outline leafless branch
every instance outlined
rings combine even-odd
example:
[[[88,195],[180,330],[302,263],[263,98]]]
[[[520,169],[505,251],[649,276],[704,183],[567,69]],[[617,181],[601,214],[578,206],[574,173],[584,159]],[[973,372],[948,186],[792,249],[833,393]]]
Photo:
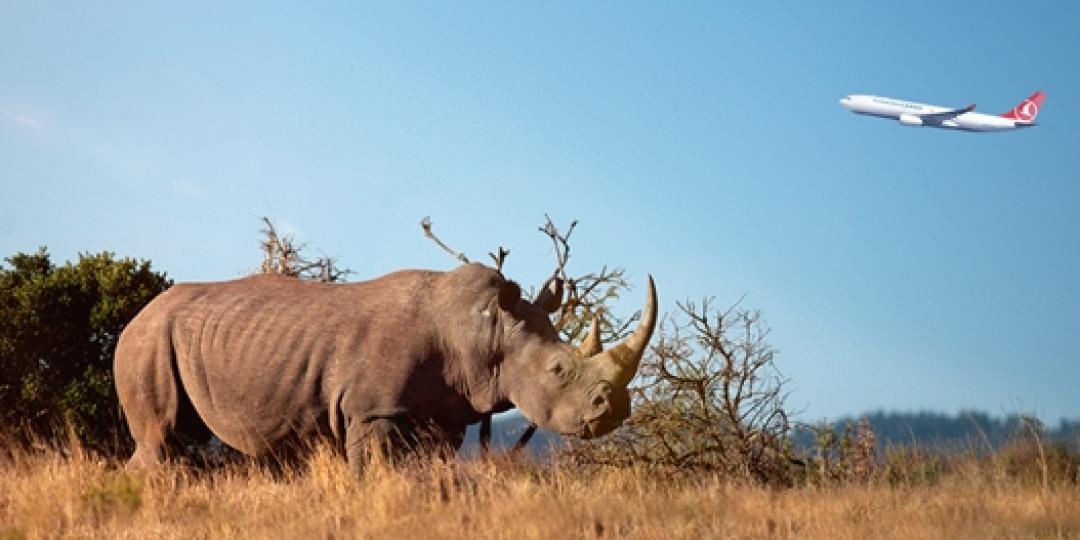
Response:
[[[713,299],[706,297],[701,303],[679,302],[677,313],[665,317],[642,364],[636,386],[632,390],[633,414],[621,429],[602,441],[581,443],[569,452],[577,462],[618,464],[649,463],[687,471],[707,469],[762,483],[789,483],[794,471],[788,442],[790,429],[789,414],[784,405],[784,379],[772,365],[774,351],[765,340],[768,330],[757,311],[743,309],[737,303],[726,309],[715,309]]]
[[[497,252],[489,252],[489,255],[495,263],[495,267],[497,271],[501,272],[506,259],[510,252],[502,246],[498,246]]]
[[[284,275],[290,277],[328,282],[343,281],[347,275],[353,272],[348,269],[338,268],[336,259],[325,255],[314,260],[308,260],[301,254],[308,246],[304,244],[296,244],[292,235],[280,236],[270,219],[264,216],[262,220],[265,226],[260,230],[263,236],[260,245],[264,255],[259,271],[263,273],[268,273]]]
[[[463,253],[455,251],[443,242],[433,233],[432,226],[432,221],[428,215],[421,220],[421,226],[426,237],[430,239],[446,252],[461,262],[466,264],[470,262],[468,258]]]
[[[570,248],[569,239],[579,221],[576,220],[572,221],[564,234],[561,234],[549,216],[545,213],[545,224],[539,227],[539,231],[549,237],[553,243],[553,247],[557,262],[557,267],[552,275],[567,281],[565,269],[570,253]]]

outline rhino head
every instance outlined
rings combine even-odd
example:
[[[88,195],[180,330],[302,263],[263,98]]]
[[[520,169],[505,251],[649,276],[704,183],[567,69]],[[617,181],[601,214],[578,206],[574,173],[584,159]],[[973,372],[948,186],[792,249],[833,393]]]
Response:
[[[632,334],[620,343],[606,351],[601,348],[597,320],[593,320],[589,335],[578,348],[562,342],[549,317],[560,307],[563,294],[561,281],[554,277],[544,285],[534,300],[522,299],[520,287],[493,269],[474,264],[464,266],[451,274],[464,273],[454,286],[459,300],[465,300],[470,309],[456,317],[459,353],[492,358],[495,371],[493,394],[512,403],[531,421],[552,432],[587,439],[603,435],[617,428],[630,414],[630,400],[627,386],[635,374],[656,324],[657,302],[653,280],[649,277],[645,306],[638,326]],[[462,325],[475,331],[461,333]]]

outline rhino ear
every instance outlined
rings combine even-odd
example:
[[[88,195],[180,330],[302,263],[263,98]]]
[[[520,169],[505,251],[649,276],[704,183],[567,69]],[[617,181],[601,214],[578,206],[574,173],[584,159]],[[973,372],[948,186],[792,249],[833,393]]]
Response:
[[[563,301],[564,283],[561,278],[552,276],[543,286],[533,304],[547,313],[553,313],[559,309]]]
[[[505,311],[513,312],[521,298],[521,290],[519,285],[514,282],[509,280],[505,280],[499,285],[498,298],[499,306]]]

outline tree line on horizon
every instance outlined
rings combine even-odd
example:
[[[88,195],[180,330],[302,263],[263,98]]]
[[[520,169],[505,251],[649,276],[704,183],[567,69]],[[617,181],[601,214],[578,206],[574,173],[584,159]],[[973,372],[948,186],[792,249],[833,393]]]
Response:
[[[841,438],[847,426],[856,426],[865,417],[874,431],[876,448],[880,452],[893,448],[917,446],[942,453],[975,451],[984,452],[995,451],[1017,438],[1035,432],[1048,444],[1064,444],[1074,451],[1080,451],[1080,419],[1061,418],[1056,425],[1047,424],[1031,416],[1016,414],[997,416],[979,410],[966,410],[956,413],[928,410],[913,412],[879,410],[860,415],[845,415],[832,420],[813,423],[798,423],[792,430],[792,441],[796,448],[809,453],[816,448],[818,435],[816,429],[830,429],[836,438]],[[522,417],[513,413],[496,418],[492,436],[493,446],[499,448],[510,448],[529,423]],[[544,457],[565,443],[561,437],[553,433],[539,432],[528,447],[533,455]],[[471,429],[465,448],[472,451],[476,436]]]
[[[1061,418],[1056,425],[1048,424],[1035,416],[1016,413],[998,416],[977,410],[964,410],[954,413],[927,410],[912,412],[877,410],[857,416],[843,416],[830,421],[807,425],[795,431],[792,438],[799,447],[813,448],[817,435],[815,429],[830,429],[839,437],[847,426],[856,424],[864,417],[873,428],[878,448],[921,446],[925,449],[947,453],[972,451],[990,453],[1021,437],[1034,436],[1049,444],[1062,444],[1074,451],[1080,451],[1080,419]]]

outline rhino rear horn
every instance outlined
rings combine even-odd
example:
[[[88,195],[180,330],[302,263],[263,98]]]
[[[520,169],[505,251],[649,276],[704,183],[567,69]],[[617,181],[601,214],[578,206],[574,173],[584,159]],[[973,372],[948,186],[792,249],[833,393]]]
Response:
[[[578,355],[583,358],[587,358],[593,356],[602,352],[602,346],[600,338],[600,318],[598,314],[594,314],[591,320],[590,328],[589,332],[585,338],[580,344],[577,351]]]
[[[639,324],[633,333],[615,347],[593,355],[590,361],[597,365],[603,379],[607,380],[617,388],[626,387],[635,374],[656,325],[657,313],[657,296],[651,274],[648,278],[648,287],[646,301]]]

